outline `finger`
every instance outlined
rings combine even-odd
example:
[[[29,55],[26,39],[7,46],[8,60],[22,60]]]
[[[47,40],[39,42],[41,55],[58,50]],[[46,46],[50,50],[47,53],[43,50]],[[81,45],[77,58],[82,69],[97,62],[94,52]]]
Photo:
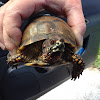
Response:
[[[4,35],[3,35],[6,48],[13,54],[17,53],[16,52],[16,47],[20,44],[22,33],[20,29],[22,22],[23,19],[27,18],[37,11],[41,8],[42,4],[41,0],[35,1],[37,0],[22,0],[20,3],[20,0],[16,0],[12,2],[7,9],[5,15],[4,19],[3,28]],[[41,6],[39,6],[40,4]]]
[[[1,7],[0,8],[0,46],[3,50],[7,49],[5,47],[3,36],[3,20],[5,13],[5,11],[8,6],[11,2],[10,1],[8,2],[4,5]]]
[[[45,0],[46,2],[47,3],[43,6],[48,10],[51,11],[54,13],[58,14],[62,15],[61,14],[65,16],[67,19],[67,21],[69,25],[72,29],[75,35],[76,41],[78,46],[82,46],[83,39],[83,35],[85,31],[86,27],[86,26],[82,10],[81,1],[82,0],[55,0],[57,1],[53,0]]]
[[[83,36],[85,32],[86,28],[85,20],[84,17],[81,4],[81,0],[68,0],[68,1],[64,7],[63,10],[65,13],[66,18],[67,16],[67,21],[68,23],[71,27],[75,35],[76,41],[78,46],[82,46],[83,42]]]

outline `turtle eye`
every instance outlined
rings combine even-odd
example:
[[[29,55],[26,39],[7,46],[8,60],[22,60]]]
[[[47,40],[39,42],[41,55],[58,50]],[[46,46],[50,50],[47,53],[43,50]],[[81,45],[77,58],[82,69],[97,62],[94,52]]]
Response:
[[[44,44],[43,47],[43,49],[47,46]]]
[[[50,44],[52,45],[56,42],[54,40],[50,40]]]

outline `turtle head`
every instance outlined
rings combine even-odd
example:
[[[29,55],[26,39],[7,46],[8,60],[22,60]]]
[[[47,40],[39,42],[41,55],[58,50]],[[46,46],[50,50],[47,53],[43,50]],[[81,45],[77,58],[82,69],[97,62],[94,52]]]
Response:
[[[50,50],[52,53],[57,52],[64,52],[65,45],[64,44],[64,40],[62,39],[58,40],[54,43],[56,44],[53,44],[50,48]]]
[[[61,57],[64,51],[65,46],[64,41],[63,39],[48,39],[46,40],[45,40],[42,47],[43,47],[43,53],[42,57],[44,62],[53,63],[59,61],[59,60]]]

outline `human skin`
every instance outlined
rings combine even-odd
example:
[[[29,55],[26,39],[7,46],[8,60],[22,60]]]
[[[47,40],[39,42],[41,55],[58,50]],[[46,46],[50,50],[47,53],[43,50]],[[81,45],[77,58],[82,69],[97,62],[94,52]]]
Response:
[[[82,10],[81,0],[9,0],[5,5],[0,8],[0,47],[4,50],[8,49],[7,50],[9,51],[11,55],[14,55],[18,46],[20,43],[22,35],[22,33],[20,29],[23,20],[29,17],[33,14],[37,13],[39,11],[44,8],[45,9],[55,14],[64,16],[67,20],[68,23],[75,35],[76,41],[78,46],[81,46],[83,41],[83,36],[85,32],[86,28],[86,26],[83,13]]]

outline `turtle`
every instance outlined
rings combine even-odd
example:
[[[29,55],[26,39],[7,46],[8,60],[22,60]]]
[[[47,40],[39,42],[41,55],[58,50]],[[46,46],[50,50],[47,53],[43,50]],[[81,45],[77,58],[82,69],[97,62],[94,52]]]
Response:
[[[85,63],[82,58],[82,57],[76,54],[77,48],[76,42],[74,34],[71,29],[69,25],[62,19],[54,16],[49,16],[43,15],[45,16],[41,16],[35,19],[28,25],[23,33],[21,43],[17,50],[17,51],[16,55],[10,56],[10,54],[9,53],[7,57],[8,59],[8,64],[13,67],[18,65],[20,62],[24,62],[27,66],[38,66],[42,68],[48,67],[53,65],[66,64],[67,62],[71,62],[73,65],[73,69],[71,75],[72,73],[72,79],[74,79],[74,80],[78,77],[79,79],[80,73],[81,75],[85,67]]]

